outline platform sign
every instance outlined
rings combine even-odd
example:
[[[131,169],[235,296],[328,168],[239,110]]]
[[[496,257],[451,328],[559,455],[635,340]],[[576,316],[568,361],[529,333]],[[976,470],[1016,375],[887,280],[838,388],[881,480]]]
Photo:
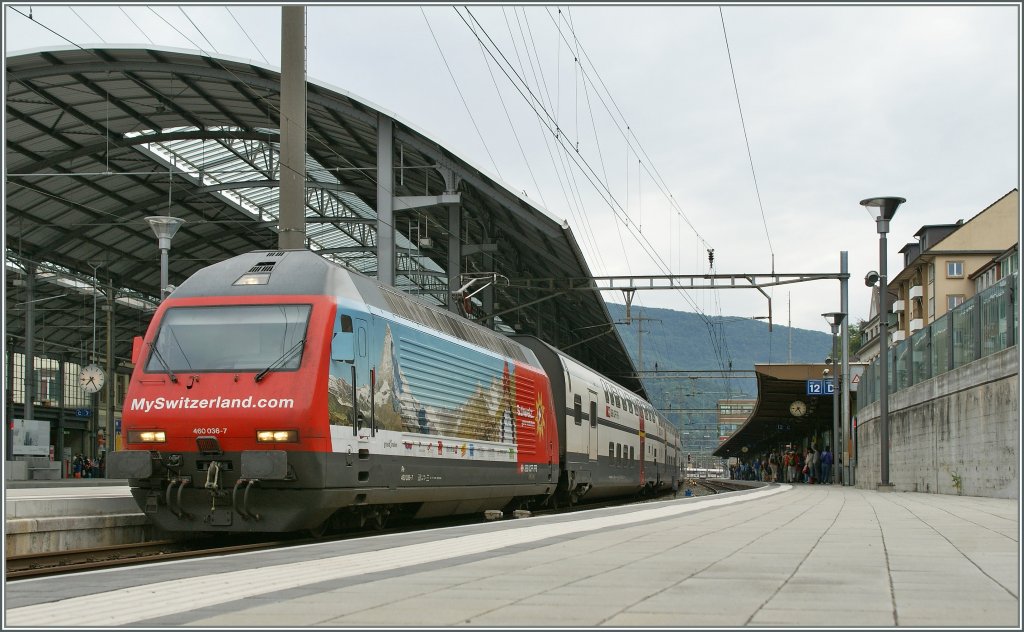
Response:
[[[834,385],[831,379],[825,379],[821,380],[806,380],[806,394],[819,396],[826,395],[834,395]]]
[[[75,411],[75,417],[91,417],[92,413],[91,409],[85,408],[76,408]]]

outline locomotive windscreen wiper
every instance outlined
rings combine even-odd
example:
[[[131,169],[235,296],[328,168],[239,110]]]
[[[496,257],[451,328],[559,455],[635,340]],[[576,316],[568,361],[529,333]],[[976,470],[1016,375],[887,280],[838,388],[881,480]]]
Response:
[[[176,383],[178,381],[176,375],[166,362],[156,346],[153,342],[148,342],[153,354],[157,359],[168,375],[172,383]]]
[[[255,375],[254,379],[255,383],[260,381],[272,370],[276,368],[290,358],[296,351],[302,347],[306,339],[301,339],[285,352],[269,366]]]

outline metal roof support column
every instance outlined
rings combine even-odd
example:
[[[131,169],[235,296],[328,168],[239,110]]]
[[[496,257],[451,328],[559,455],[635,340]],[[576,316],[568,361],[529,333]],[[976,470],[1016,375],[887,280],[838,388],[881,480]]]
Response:
[[[280,249],[301,249],[305,247],[305,169],[306,147],[306,88],[305,45],[305,7],[300,5],[282,6],[282,55],[280,133],[281,137],[279,170],[280,176],[279,230],[278,243]]]
[[[114,402],[116,390],[116,376],[115,372],[116,366],[114,357],[115,305],[115,291],[111,283],[107,290],[107,300],[106,307],[107,315],[106,348],[107,364],[106,371],[107,375],[106,386],[106,405],[105,409],[106,417],[105,445],[103,451],[112,452],[114,447]]]
[[[34,301],[35,265],[29,262],[26,266],[25,282],[26,286],[25,321],[25,350],[24,391],[24,419],[29,420],[34,419],[34,398],[35,394],[34,363]]]
[[[448,310],[454,313],[460,313],[456,302],[455,294],[461,286],[461,271],[460,267],[461,257],[461,206],[457,204],[447,205],[448,213],[448,259],[447,263],[448,285],[448,299],[447,304]]]
[[[7,421],[4,425],[6,441],[5,442],[5,460],[9,461],[13,460],[12,450],[13,440],[13,431],[12,427],[14,416],[13,387],[14,361],[13,339],[7,338],[5,365],[6,366],[5,385],[8,394],[4,406]]]
[[[851,472],[850,465],[851,454],[848,448],[850,443],[849,438],[852,434],[850,427],[850,387],[849,364],[849,325],[848,258],[848,251],[841,251],[840,271],[841,275],[841,304],[840,311],[847,315],[841,325],[841,349],[842,353],[841,378],[842,405],[841,412],[839,434],[842,441],[841,452],[836,445],[833,450],[833,478],[838,473],[841,477],[841,484],[847,486],[851,484],[850,477]],[[842,469],[839,471],[836,455],[842,454]]]
[[[65,445],[64,438],[66,423],[67,397],[67,388],[63,386],[66,385],[67,355],[64,351],[57,354],[58,362],[57,379],[61,387],[58,391],[58,414],[54,460],[61,461],[61,471],[60,478],[64,478],[68,475],[64,463],[64,449]]]
[[[395,249],[393,184],[394,180],[393,151],[393,120],[382,114],[378,114],[377,188],[377,280],[384,285],[393,286],[395,281]]]

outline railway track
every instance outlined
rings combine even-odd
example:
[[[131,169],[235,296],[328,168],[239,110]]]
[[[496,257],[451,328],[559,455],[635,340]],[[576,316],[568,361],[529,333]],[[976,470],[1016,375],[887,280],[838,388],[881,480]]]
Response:
[[[686,484],[694,488],[694,495],[715,494],[751,488],[747,485],[740,485],[721,479],[689,479]],[[704,494],[696,492],[698,489],[703,490]]]
[[[13,580],[51,576],[63,574],[169,560],[195,558],[272,548],[298,542],[295,540],[282,540],[254,542],[225,546],[168,540],[146,543],[117,545],[102,547],[14,556],[6,558],[6,580]]]

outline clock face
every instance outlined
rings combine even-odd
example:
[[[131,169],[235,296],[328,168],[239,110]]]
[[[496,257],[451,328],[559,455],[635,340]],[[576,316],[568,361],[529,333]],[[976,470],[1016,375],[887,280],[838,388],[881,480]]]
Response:
[[[790,406],[790,411],[793,416],[799,417],[803,416],[806,412],[806,404],[799,400],[793,402]]]
[[[99,391],[104,384],[105,378],[105,374],[102,368],[94,363],[81,368],[79,375],[79,380],[80,386],[86,393],[94,393]]]

